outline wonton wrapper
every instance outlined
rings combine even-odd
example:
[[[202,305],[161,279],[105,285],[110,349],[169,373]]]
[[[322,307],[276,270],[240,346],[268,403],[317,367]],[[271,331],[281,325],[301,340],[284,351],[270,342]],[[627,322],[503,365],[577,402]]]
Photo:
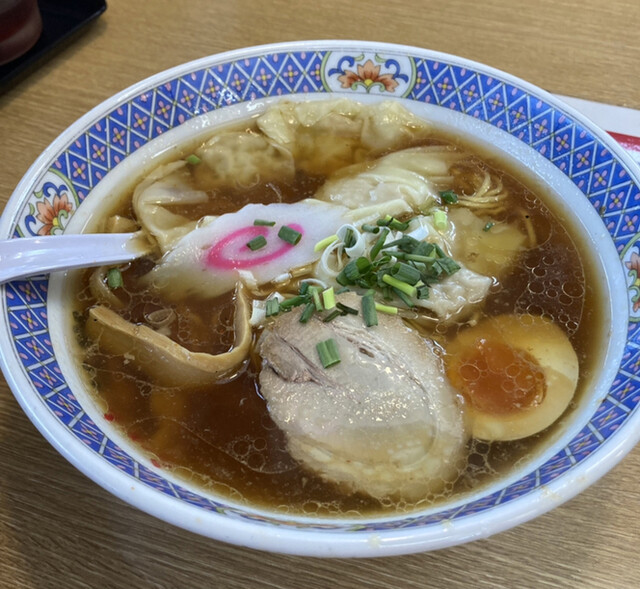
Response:
[[[461,314],[466,314],[476,305],[482,302],[486,297],[492,284],[492,278],[477,273],[462,266],[457,272],[430,286],[428,299],[420,299],[416,301],[417,305],[431,311],[441,319],[448,320],[455,317],[459,319]]]
[[[133,197],[133,207],[137,218],[144,229],[156,239],[163,254],[169,251],[177,241],[203,222],[192,220],[171,211],[171,206],[194,205],[208,202],[209,197],[206,191],[193,189],[194,177],[197,184],[212,190],[217,188],[237,189],[276,179],[283,181],[291,180],[295,173],[295,166],[291,153],[266,138],[254,133],[239,131],[217,134],[196,152],[201,161],[196,165],[190,165],[184,160],[159,166],[136,187]],[[213,220],[216,216],[207,216],[206,220]]]
[[[365,157],[401,147],[429,135],[431,126],[398,104],[389,101],[367,106],[346,99],[300,102],[282,102],[268,109],[257,121],[258,126],[265,135],[291,152],[298,167],[309,173],[327,175],[349,164],[362,161]]]
[[[133,192],[133,207],[137,218],[144,230],[156,240],[163,253],[167,251],[175,242],[195,228],[197,222],[189,220],[181,215],[171,212],[168,207],[183,204],[199,204],[209,200],[206,192],[193,190],[190,181],[191,175],[186,161],[182,160],[159,166],[140,183]]]
[[[497,277],[503,276],[514,264],[519,254],[524,250],[527,237],[518,227],[512,224],[497,223],[488,230],[484,230],[487,220],[477,216],[468,209],[461,207],[452,207],[449,212],[449,219],[454,228],[454,233],[457,237],[450,244],[450,250],[454,259],[461,261],[470,269],[481,274]]]
[[[342,169],[334,175],[320,188],[315,197],[321,200],[339,203],[352,209],[402,199],[414,210],[428,211],[432,206],[439,203],[438,185],[451,182],[450,169],[451,165],[460,160],[465,155],[445,146],[428,146],[407,149],[390,154],[369,162],[358,163]]]
[[[236,291],[236,307],[234,320],[235,344],[231,351],[216,355],[199,352],[192,352],[169,338],[144,325],[138,325],[130,323],[108,308],[99,306],[91,309],[86,328],[89,336],[96,341],[103,352],[128,357],[133,356],[133,361],[157,384],[164,386],[178,386],[186,384],[193,386],[213,384],[224,377],[229,376],[243,364],[248,355],[252,339],[252,331],[249,322],[251,310],[243,285],[239,284]]]
[[[203,161],[194,167],[194,172],[205,185],[213,187],[222,187],[245,188],[275,180],[286,181],[293,179],[295,172],[295,165],[291,152],[265,137],[253,132],[233,132],[229,131],[215,135],[196,151],[196,155]]]

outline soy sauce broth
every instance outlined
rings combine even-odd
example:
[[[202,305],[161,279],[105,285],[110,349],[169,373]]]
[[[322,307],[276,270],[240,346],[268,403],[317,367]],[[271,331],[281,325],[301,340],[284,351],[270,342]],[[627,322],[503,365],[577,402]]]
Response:
[[[542,433],[516,442],[505,443],[469,441],[467,466],[455,483],[448,485],[442,493],[411,504],[393,499],[377,500],[363,493],[352,493],[308,471],[287,454],[285,436],[271,420],[257,382],[261,360],[253,355],[235,379],[209,387],[162,388],[149,383],[142,367],[134,366],[127,358],[105,355],[87,338],[84,328],[89,308],[95,304],[89,289],[90,270],[79,275],[74,316],[75,327],[83,352],[78,361],[82,363],[97,403],[106,417],[160,468],[207,491],[244,503],[286,513],[329,516],[379,515],[410,511],[453,498],[492,482],[535,455],[562,429],[567,416]],[[516,213],[529,221],[538,239],[538,246],[522,254],[513,272],[491,291],[482,309],[483,316],[514,313],[548,314],[564,328],[579,356],[581,376],[572,408],[578,405],[600,359],[599,343],[602,333],[600,289],[584,247],[572,234],[571,225],[547,207],[548,196],[527,186],[516,171],[490,154],[475,152],[469,145],[463,145],[475,165],[498,174],[511,193],[509,207],[502,220],[515,223]],[[212,301],[186,300],[170,304],[141,287],[138,280],[154,263],[152,259],[135,260],[123,273],[125,284],[118,296],[127,303],[119,313],[132,323],[147,322],[148,313],[170,307],[179,318],[171,324],[166,334],[191,350],[221,353],[233,346],[233,293]],[[293,202],[313,195],[325,178],[308,176],[298,171],[292,184],[275,181],[222,195],[193,173],[193,188],[209,192],[209,202],[195,207],[176,207],[175,211],[192,219],[234,211],[249,203]],[[463,325],[454,324],[422,335],[435,338],[444,346]],[[441,133],[428,140],[430,144],[462,144],[458,139]],[[130,202],[125,199],[116,212],[131,217]],[[454,188],[464,192],[466,179],[461,174]]]

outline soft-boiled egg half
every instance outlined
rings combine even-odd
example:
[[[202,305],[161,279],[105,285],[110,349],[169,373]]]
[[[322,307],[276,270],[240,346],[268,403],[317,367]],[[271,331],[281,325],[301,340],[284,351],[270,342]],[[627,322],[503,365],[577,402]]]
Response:
[[[452,384],[465,398],[470,420],[473,437],[482,440],[508,441],[523,438],[544,430],[561,416],[573,398],[577,385],[579,368],[577,355],[563,330],[547,318],[529,315],[503,315],[484,319],[474,326],[461,331],[446,349],[447,374]]]

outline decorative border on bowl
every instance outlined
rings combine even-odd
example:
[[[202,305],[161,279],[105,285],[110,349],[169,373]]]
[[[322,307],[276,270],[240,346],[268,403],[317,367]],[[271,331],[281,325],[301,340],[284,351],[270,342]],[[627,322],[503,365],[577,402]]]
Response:
[[[402,97],[454,110],[490,123],[531,146],[573,181],[601,216],[628,271],[630,308],[629,338],[622,364],[609,392],[586,427],[558,454],[516,483],[482,499],[443,511],[368,525],[289,521],[286,517],[266,516],[225,505],[182,488],[140,464],[108,438],[86,414],[66,384],[55,357],[48,332],[47,313],[47,276],[12,282],[4,290],[8,323],[19,362],[47,408],[75,437],[110,464],[149,487],[189,504],[235,518],[306,529],[359,532],[424,526],[484,512],[531,493],[575,468],[613,435],[640,406],[640,333],[637,328],[640,317],[640,188],[634,183],[625,164],[617,159],[601,141],[562,110],[530,94],[527,89],[494,76],[446,60],[413,56],[391,49],[387,51],[273,51],[225,61],[212,58],[206,67],[199,61],[193,70],[125,99],[89,125],[56,155],[50,168],[35,181],[11,231],[14,237],[62,233],[67,221],[95,185],[121,161],[150,140],[196,116],[232,104],[266,97],[330,92],[356,98],[364,94],[393,98]]]

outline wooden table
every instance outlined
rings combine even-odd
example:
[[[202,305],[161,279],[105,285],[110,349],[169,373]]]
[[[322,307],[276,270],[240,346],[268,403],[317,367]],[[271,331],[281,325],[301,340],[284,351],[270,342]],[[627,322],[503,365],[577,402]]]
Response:
[[[25,417],[3,380],[0,391],[0,586],[10,588],[151,588],[224,587],[232,588],[425,587],[448,588],[640,588],[640,448],[636,448],[614,470],[576,499],[531,522],[483,541],[436,552],[377,560],[323,560],[268,554],[215,542],[169,526],[126,505],[80,474],[55,452]],[[0,196],[3,204],[31,163],[54,138],[81,115],[112,94],[156,72],[205,55],[256,44],[312,38],[358,38],[415,45],[457,54],[509,71],[553,92],[640,109],[640,4],[635,0],[483,0],[388,0],[381,2],[318,0],[308,3],[280,0],[259,3],[248,0],[149,0],[142,2],[111,0],[107,12],[77,40],[0,97]]]

